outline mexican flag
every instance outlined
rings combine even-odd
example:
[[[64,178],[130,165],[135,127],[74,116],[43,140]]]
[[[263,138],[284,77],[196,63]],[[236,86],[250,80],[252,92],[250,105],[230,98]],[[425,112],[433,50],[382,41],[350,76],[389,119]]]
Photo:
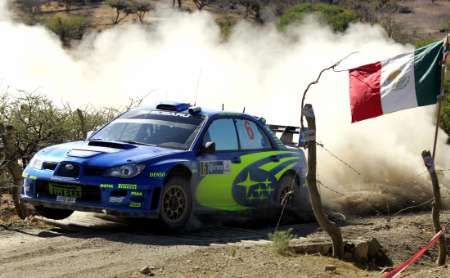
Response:
[[[447,40],[433,43],[418,49],[410,53],[402,54],[387,60],[366,65],[349,70],[350,80],[350,99],[352,118],[352,122],[356,122],[409,108],[434,104],[437,102],[437,97],[440,93],[441,87],[441,65],[445,60],[448,48]]]

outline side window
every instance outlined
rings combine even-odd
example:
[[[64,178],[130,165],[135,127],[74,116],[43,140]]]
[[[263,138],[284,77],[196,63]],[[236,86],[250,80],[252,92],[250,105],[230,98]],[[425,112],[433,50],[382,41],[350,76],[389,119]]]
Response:
[[[252,121],[238,119],[240,120],[236,120],[236,124],[238,132],[241,148],[243,150],[256,150],[267,149],[271,148],[270,142],[266,135],[265,135],[257,125],[257,124]]]
[[[232,119],[220,119],[213,121],[209,127],[207,132],[204,137],[203,142],[211,141],[215,142],[217,151],[233,151],[238,150],[238,142],[234,123]]]

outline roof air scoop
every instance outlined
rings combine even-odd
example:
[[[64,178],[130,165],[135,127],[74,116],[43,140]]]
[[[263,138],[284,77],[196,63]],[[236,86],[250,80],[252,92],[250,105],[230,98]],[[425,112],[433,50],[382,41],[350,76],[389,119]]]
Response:
[[[166,103],[161,103],[156,106],[156,109],[161,110],[177,112],[180,112],[185,111],[189,109],[191,105],[187,103],[168,102]]]

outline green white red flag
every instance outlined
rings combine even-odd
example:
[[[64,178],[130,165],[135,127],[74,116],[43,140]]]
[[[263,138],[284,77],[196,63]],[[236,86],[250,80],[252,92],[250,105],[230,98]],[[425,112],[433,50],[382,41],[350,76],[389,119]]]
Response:
[[[444,40],[427,45],[412,52],[399,55],[390,59],[362,66],[349,70],[350,80],[350,99],[352,118],[352,122],[356,122],[394,112],[406,109],[434,104],[437,102],[441,87],[441,64],[445,63],[448,50],[448,41]]]

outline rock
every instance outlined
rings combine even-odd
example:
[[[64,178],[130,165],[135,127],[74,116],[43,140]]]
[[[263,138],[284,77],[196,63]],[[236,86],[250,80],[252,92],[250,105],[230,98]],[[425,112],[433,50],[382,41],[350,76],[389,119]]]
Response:
[[[344,260],[346,260],[351,261],[353,258],[353,254],[350,252],[345,252],[344,255]]]
[[[146,267],[141,268],[139,272],[144,275],[152,276],[154,275],[152,271],[155,268],[153,268],[149,266],[144,266]]]
[[[361,262],[367,262],[369,257],[369,242],[365,241],[363,242],[357,243],[354,250],[354,257],[356,261]]]
[[[334,265],[326,265],[324,269],[324,270],[328,272],[332,272],[336,271],[336,266]]]
[[[321,242],[303,243],[299,243],[291,241],[289,248],[291,252],[299,254],[319,254],[327,256],[327,255],[331,255],[332,251],[332,243],[330,242]]]

